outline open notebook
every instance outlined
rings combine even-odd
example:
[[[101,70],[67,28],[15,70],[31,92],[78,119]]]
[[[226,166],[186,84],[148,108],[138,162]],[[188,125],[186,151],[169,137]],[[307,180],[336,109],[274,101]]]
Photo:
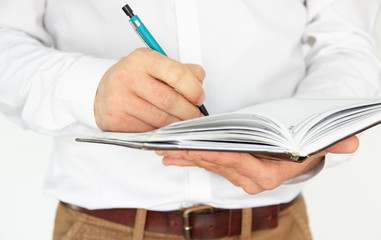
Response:
[[[150,150],[157,149],[181,149],[204,150],[232,151],[247,152],[259,157],[289,160],[300,162],[304,160],[309,156],[318,152],[349,136],[356,134],[381,122],[381,99],[315,99],[289,98],[252,106],[232,113],[221,114],[175,123],[151,132],[141,133],[127,133],[107,132],[95,133],[75,139],[78,141],[118,145],[127,147]]]

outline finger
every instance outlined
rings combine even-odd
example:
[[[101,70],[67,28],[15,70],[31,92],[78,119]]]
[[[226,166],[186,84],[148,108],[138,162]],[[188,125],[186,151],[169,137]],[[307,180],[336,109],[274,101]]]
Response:
[[[242,175],[250,176],[254,173],[249,169],[255,169],[257,164],[260,164],[260,161],[249,154],[233,152],[204,151],[183,151],[174,150],[165,152],[166,156],[175,157],[180,157],[186,160],[195,162],[197,164],[205,168],[208,168],[209,164],[213,164],[214,168],[213,171],[221,167],[228,168],[232,169]],[[211,170],[210,168],[206,170]]]
[[[155,153],[159,156],[167,156],[167,151],[165,150],[155,150]]]
[[[197,151],[193,151],[189,153],[190,156],[195,155],[199,157],[208,162],[212,162],[230,169],[238,174],[251,180],[252,184],[256,184],[255,189],[259,188],[263,190],[271,190],[280,185],[286,179],[288,172],[283,173],[288,170],[292,171],[296,171],[304,167],[301,165],[294,165],[289,169],[285,169],[282,167],[295,163],[290,162],[269,160],[268,161],[264,161],[261,159],[256,158],[251,155],[246,153],[228,152],[219,152]],[[252,191],[249,185],[245,185],[246,191]],[[296,168],[297,170],[293,169]]]
[[[125,112],[130,115],[149,125],[153,126],[154,128],[158,128],[166,126],[172,123],[182,120],[158,108],[151,103],[139,97],[134,97],[136,98],[131,98],[125,107]]]
[[[162,161],[165,166],[176,166],[183,167],[192,166],[196,166],[196,164],[192,161],[185,160],[181,158],[171,157],[164,157]]]
[[[259,160],[249,155],[245,158],[239,158],[239,153],[200,151],[176,151],[157,151],[158,154],[168,156],[173,156],[171,165],[182,166],[193,166],[195,165],[217,174],[225,178],[233,184],[242,188],[249,194],[256,194],[265,190],[270,190],[280,185],[278,178],[274,173],[273,169],[266,169]],[[228,167],[227,167],[219,163],[225,162],[234,159],[237,161]],[[254,165],[250,163],[246,164],[245,162],[249,162],[248,160],[253,160],[258,164]],[[206,162],[203,157],[210,158]],[[276,165],[277,161],[271,161]],[[227,158],[222,161],[219,161],[223,158]],[[242,170],[238,165],[242,166]],[[248,168],[248,172],[244,170]],[[170,157],[165,157],[169,159]]]
[[[263,191],[264,189],[257,183],[248,177],[240,174],[236,169],[227,167],[221,165],[208,162],[198,158],[189,162],[194,162],[198,167],[203,168],[209,171],[219,175],[223,177],[233,184],[234,185],[238,187],[240,187],[245,191],[250,194],[256,194]]]
[[[204,102],[205,98],[204,92],[201,84],[199,81],[185,65],[179,62],[169,58],[155,51],[150,51],[148,54],[147,52],[142,56],[146,62],[144,66],[147,73],[154,78],[155,78],[164,82],[173,88],[177,89],[183,96],[195,105],[200,105]]]
[[[238,178],[238,174],[231,169],[224,167],[224,166],[204,161],[200,158],[188,158],[186,153],[182,151],[169,151],[165,153],[166,152],[157,151],[158,153],[166,155],[163,159],[163,163],[166,165],[185,166],[197,166],[201,168],[203,168],[209,171],[220,175],[226,178],[231,178],[228,180],[234,180],[234,183],[236,178]]]
[[[129,133],[145,132],[154,130],[158,127],[155,127],[143,121],[128,114],[124,113],[119,113],[121,114],[114,114],[113,118],[109,120],[109,122],[106,127],[105,126],[102,130],[106,131],[119,132],[131,132]]]
[[[185,64],[192,73],[197,79],[200,83],[203,83],[204,79],[206,74],[205,71],[200,65],[196,64]]]
[[[194,159],[200,158],[208,162],[217,164],[225,167],[234,169],[240,173],[240,174],[248,177],[252,175],[255,170],[262,166],[261,161],[251,155],[246,153],[234,152],[229,152],[207,151],[189,151],[188,155]]]
[[[173,154],[189,161],[194,161],[198,165],[208,170],[219,174],[232,179],[234,178],[233,171],[235,175],[236,174],[244,176],[248,178],[256,180],[260,180],[259,176],[262,174],[256,174],[259,172],[264,173],[264,167],[260,160],[256,158],[249,154],[244,153],[232,152],[205,151],[168,151],[167,154],[169,155]],[[214,166],[211,169],[210,166]]]
[[[166,112],[175,117],[181,120],[186,120],[196,118],[201,116],[199,109],[171,87],[162,82],[148,76],[142,77],[140,78],[144,78],[134,84],[134,90],[137,95],[142,98],[146,100],[162,111]]]
[[[150,124],[130,114],[125,110],[125,106],[130,105],[132,108],[134,97],[128,94],[115,94],[114,98],[105,96],[103,101],[98,102],[98,104],[94,104],[94,115],[99,116],[96,119],[98,125],[101,129],[105,131],[120,132],[142,132],[151,131],[157,128]],[[119,96],[128,96],[129,97],[123,98]],[[138,106],[138,108],[142,108],[142,106]],[[116,99],[115,96],[118,96]]]
[[[186,164],[190,166],[199,166],[211,171],[216,172],[219,166],[216,164],[207,162],[202,160],[201,157],[195,156],[197,157],[193,157],[189,155],[189,151],[183,150],[157,150],[156,153],[157,154],[161,156],[165,156],[165,162],[168,163],[170,162],[172,165],[185,166],[182,164]],[[214,166],[212,167],[209,166]]]
[[[356,136],[352,136],[339,142],[328,148],[327,149],[328,152],[335,153],[353,153],[358,149],[359,145],[359,140]]]

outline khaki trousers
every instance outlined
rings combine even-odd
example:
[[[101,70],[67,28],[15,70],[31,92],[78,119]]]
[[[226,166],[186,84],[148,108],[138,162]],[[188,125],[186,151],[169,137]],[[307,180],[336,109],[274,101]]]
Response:
[[[144,216],[138,213],[135,228],[122,225],[94,217],[66,208],[60,204],[57,209],[53,239],[56,240],[142,240],[179,240],[185,238],[181,236],[144,231]],[[304,199],[301,197],[296,203],[279,213],[279,218],[278,227],[273,229],[256,231],[244,230],[245,222],[250,222],[250,220],[245,218],[245,213],[242,219],[243,232],[241,236],[220,238],[219,240],[251,240],[313,240],[309,229],[308,220]]]

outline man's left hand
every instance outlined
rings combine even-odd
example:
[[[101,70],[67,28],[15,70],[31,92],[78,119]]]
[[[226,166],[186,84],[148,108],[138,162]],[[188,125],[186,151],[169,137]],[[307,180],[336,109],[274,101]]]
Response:
[[[327,153],[352,153],[356,151],[359,145],[359,141],[357,137],[353,136],[335,144],[324,151],[310,157],[302,163],[298,163],[287,161],[283,161],[269,160],[257,158],[247,153],[208,151],[201,151],[171,150],[167,151],[161,150],[156,151],[156,154],[163,156],[163,164],[167,166],[171,165],[184,167],[187,166],[196,166],[220,175],[228,180],[233,184],[240,187],[250,194],[256,194],[266,190],[270,190],[280,186],[283,182],[296,177],[305,173],[317,166]]]

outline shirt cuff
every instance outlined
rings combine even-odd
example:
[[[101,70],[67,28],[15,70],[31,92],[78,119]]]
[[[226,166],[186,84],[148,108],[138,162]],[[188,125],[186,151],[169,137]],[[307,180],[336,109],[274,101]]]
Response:
[[[61,79],[62,87],[60,91],[60,97],[64,102],[65,106],[78,123],[94,128],[98,128],[94,115],[94,101],[98,85],[104,74],[111,66],[117,62],[117,60],[103,59],[85,56],[79,58],[75,62],[65,73]]]
[[[309,171],[308,172],[294,178],[286,181],[283,183],[284,185],[297,184],[302,183],[314,177],[315,176],[324,168],[325,164],[326,157],[324,156],[322,160],[321,160],[319,164]]]

